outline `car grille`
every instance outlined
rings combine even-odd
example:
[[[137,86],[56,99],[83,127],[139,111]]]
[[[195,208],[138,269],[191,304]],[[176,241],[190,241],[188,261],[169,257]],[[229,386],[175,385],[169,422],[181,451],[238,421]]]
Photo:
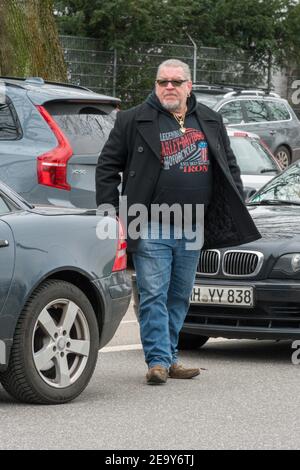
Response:
[[[222,268],[225,275],[230,276],[252,276],[257,275],[262,265],[263,261],[263,254],[259,252],[255,252],[234,250],[224,252]]]
[[[223,256],[222,271],[225,276],[255,276],[260,270],[263,263],[263,253],[258,252],[235,250],[225,251]],[[198,274],[215,275],[219,273],[221,258],[221,254],[219,250],[205,250],[201,252],[198,267]]]
[[[220,252],[217,250],[205,250],[201,252],[198,267],[198,272],[201,274],[208,274],[213,275],[218,273],[220,265]]]

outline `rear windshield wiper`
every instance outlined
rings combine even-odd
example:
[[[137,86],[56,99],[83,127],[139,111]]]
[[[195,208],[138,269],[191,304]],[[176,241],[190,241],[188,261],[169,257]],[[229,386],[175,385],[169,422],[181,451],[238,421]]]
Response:
[[[295,205],[300,206],[300,201],[292,201],[277,199],[263,199],[265,200],[249,202],[246,204],[251,205]]]

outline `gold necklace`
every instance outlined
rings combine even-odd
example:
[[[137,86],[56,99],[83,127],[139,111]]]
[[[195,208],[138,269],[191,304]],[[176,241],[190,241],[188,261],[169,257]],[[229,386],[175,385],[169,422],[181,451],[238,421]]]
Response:
[[[184,126],[185,117],[185,113],[183,114],[178,114],[172,113],[174,117],[178,124],[179,124],[180,128],[179,130],[184,134],[186,132],[186,128]]]

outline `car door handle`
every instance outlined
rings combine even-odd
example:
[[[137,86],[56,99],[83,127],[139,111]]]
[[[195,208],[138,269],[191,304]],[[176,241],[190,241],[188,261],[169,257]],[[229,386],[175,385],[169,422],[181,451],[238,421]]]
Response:
[[[1,247],[5,247],[9,246],[9,244],[8,240],[0,240],[0,249]]]
[[[275,130],[271,130],[270,133],[272,135],[276,134],[276,131]]]

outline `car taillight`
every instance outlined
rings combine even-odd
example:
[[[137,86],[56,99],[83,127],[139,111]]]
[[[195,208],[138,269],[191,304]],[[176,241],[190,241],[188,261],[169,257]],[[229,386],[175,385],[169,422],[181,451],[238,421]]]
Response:
[[[37,176],[39,184],[53,187],[70,191],[71,187],[67,182],[67,162],[73,154],[72,148],[68,140],[52,117],[43,106],[36,106],[39,112],[53,132],[58,142],[57,146],[49,151],[37,157]]]
[[[271,149],[269,147],[263,139],[259,139],[260,142],[267,152],[274,158],[275,158],[273,154],[272,153]]]
[[[233,135],[235,136],[233,137],[247,137],[250,136],[246,133],[248,132],[239,131],[234,131]]]
[[[118,240],[116,256],[112,270],[112,272],[114,272],[126,269],[127,265],[127,256],[126,252],[127,244],[123,227],[121,222],[118,218]]]

